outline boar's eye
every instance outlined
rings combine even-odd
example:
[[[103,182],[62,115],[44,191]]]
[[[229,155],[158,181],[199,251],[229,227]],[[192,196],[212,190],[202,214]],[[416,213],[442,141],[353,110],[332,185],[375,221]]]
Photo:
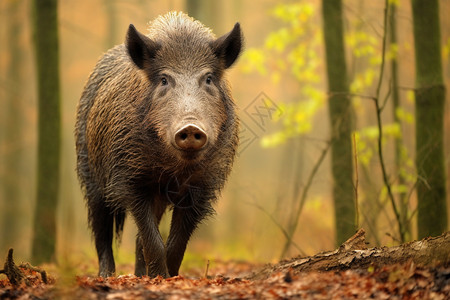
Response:
[[[160,80],[162,86],[164,86],[168,85],[168,81],[166,77],[162,77]]]
[[[212,77],[210,74],[208,77],[207,75],[206,81],[205,79],[206,84],[210,85],[212,82]]]

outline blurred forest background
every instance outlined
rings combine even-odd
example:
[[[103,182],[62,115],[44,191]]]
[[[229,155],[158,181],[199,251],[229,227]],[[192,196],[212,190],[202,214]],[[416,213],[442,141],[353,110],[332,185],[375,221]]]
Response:
[[[132,23],[144,33],[149,21],[171,10],[182,10],[211,28],[219,36],[231,30],[235,22],[240,22],[245,36],[246,51],[228,75],[242,122],[241,144],[231,177],[216,206],[217,215],[204,223],[190,241],[182,268],[211,259],[269,262],[298,255],[311,255],[320,251],[333,249],[347,234],[336,236],[335,211],[331,153],[332,145],[327,97],[343,97],[338,93],[328,93],[328,79],[322,1],[312,0],[281,1],[269,0],[256,1],[122,0],[59,0],[58,17],[61,96],[61,130],[60,183],[57,210],[57,250],[53,259],[63,265],[76,266],[85,261],[96,260],[95,251],[87,225],[87,213],[75,170],[74,130],[76,107],[84,85],[98,58],[112,46],[123,43],[128,25]],[[345,120],[349,123],[351,152],[348,176],[341,175],[352,183],[351,192],[344,195],[350,199],[353,212],[343,218],[352,228],[364,227],[372,245],[391,245],[421,237],[417,229],[418,203],[416,191],[421,178],[416,171],[415,104],[416,71],[414,34],[411,0],[388,1],[391,6],[388,31],[384,31],[385,1],[342,0],[342,21],[346,74],[337,75],[349,84],[345,97],[350,105],[350,113]],[[12,246],[17,258],[31,260],[37,177],[37,142],[38,104],[35,54],[33,48],[32,2],[28,0],[0,0],[0,258]],[[443,79],[446,89],[444,109],[444,167],[446,178],[450,178],[450,23],[450,0],[439,0],[440,45]],[[134,242],[136,230],[130,217],[126,224],[121,247],[115,247],[117,263],[134,263]],[[385,170],[379,166],[378,141],[382,146]],[[161,227],[162,236],[167,237],[170,221],[165,218]],[[449,215],[449,197],[444,195],[443,204],[445,219]],[[380,113],[383,135],[379,141],[377,109]],[[386,42],[384,60],[382,55],[384,37]],[[384,71],[380,82],[380,70],[383,63]],[[444,182],[450,192],[449,179]]]

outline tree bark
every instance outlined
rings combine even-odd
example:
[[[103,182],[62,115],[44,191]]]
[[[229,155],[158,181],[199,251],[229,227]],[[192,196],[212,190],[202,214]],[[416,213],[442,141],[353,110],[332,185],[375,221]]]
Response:
[[[437,235],[447,230],[446,185],[446,180],[443,136],[444,138],[444,117],[445,87],[443,82],[440,41],[439,9],[437,0],[424,1],[418,0],[412,0],[416,72],[415,108],[416,118],[416,166],[418,178],[417,185],[418,207],[418,234],[419,238],[431,235]]]
[[[221,1],[199,0],[186,0],[186,9],[188,14],[192,17],[198,20],[213,30],[217,34],[220,36],[221,34],[225,33],[222,27],[223,20],[223,11],[221,11]]]
[[[355,206],[353,186],[353,167],[351,133],[352,129],[351,110],[351,103],[349,95],[349,90],[345,58],[341,0],[323,0],[322,5],[327,70],[329,97],[329,113],[331,125],[332,157],[333,194],[335,214],[336,245],[339,245],[354,233],[356,229],[355,222]]]
[[[106,47],[107,49],[111,48],[116,45],[117,45],[116,40],[118,29],[117,11],[116,8],[117,4],[115,0],[104,0],[104,3],[106,11],[107,30],[106,37]]]
[[[56,212],[58,199],[59,183],[60,143],[61,136],[60,129],[60,95],[59,72],[59,58],[57,12],[57,0],[34,0],[33,5],[34,48],[37,67],[38,89],[38,154],[37,195],[34,213],[34,232],[32,250],[32,260],[36,263],[48,262],[54,259],[56,234]]]
[[[4,138],[1,142],[4,146],[3,170],[1,183],[3,188],[3,193],[0,229],[0,250],[6,249],[12,247],[16,247],[19,240],[18,236],[21,229],[20,221],[17,216],[21,214],[22,196],[23,185],[21,186],[24,175],[24,131],[23,92],[21,88],[24,84],[23,79],[23,52],[21,46],[21,42],[23,27],[23,22],[20,13],[22,2],[18,1],[8,1],[7,9],[8,13],[4,15],[7,19],[8,28],[7,32],[8,36],[7,41],[9,59],[5,75],[7,79],[7,98],[2,109],[5,109],[6,113],[2,122],[4,130]]]
[[[398,52],[392,48],[398,48],[397,41],[396,24],[397,12],[396,14],[398,4],[394,2],[389,2],[389,32],[391,51],[394,52],[391,62],[392,91],[393,119],[394,123],[398,124],[400,129],[400,133],[398,137],[395,137],[394,143],[395,165],[397,176],[397,184],[403,187],[406,183],[402,170],[405,165],[405,155],[403,150],[402,125],[401,127],[402,122],[398,115],[398,111],[400,108],[400,101],[398,77]],[[406,191],[399,191],[397,200],[399,209],[400,218],[405,232],[403,233],[406,241],[411,240],[411,228],[409,218],[409,203]]]

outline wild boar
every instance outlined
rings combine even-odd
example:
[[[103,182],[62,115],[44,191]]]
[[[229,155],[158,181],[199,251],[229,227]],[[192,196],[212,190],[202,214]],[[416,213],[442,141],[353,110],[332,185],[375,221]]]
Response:
[[[112,248],[114,230],[118,236],[122,232],[126,213],[130,213],[137,226],[135,275],[168,276],[177,276],[190,235],[203,219],[214,212],[212,205],[217,198],[230,172],[238,143],[238,133],[239,123],[229,85],[225,78],[225,71],[233,65],[241,52],[243,39],[239,23],[228,33],[218,38],[206,27],[182,12],[172,12],[151,21],[148,36],[138,32],[133,25],[129,26],[125,43],[114,47],[101,57],[90,76],[79,101],[75,131],[78,175],[87,203],[89,224],[93,234],[99,262],[99,276],[111,276],[116,272]],[[168,207],[173,209],[170,232],[167,241],[163,241],[158,228],[162,216]]]

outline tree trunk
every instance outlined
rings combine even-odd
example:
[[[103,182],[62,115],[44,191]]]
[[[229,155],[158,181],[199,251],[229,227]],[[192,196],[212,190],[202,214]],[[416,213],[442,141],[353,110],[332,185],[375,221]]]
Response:
[[[391,62],[392,90],[393,120],[400,128],[400,135],[394,139],[395,166],[397,175],[397,183],[400,187],[405,185],[405,181],[402,170],[405,165],[405,160],[403,152],[403,145],[401,121],[398,115],[398,111],[400,107],[400,99],[398,81],[398,66],[397,51],[392,48],[397,47],[396,20],[396,9],[398,4],[394,2],[390,2],[389,7],[390,14],[389,15],[389,32],[391,49],[394,53]],[[400,216],[400,221],[403,225],[405,238],[406,241],[411,240],[411,228],[409,218],[409,205],[406,191],[399,190],[398,197],[398,204]]]
[[[444,159],[444,146],[443,142],[444,132],[444,117],[445,87],[443,83],[440,41],[439,9],[437,0],[422,1],[418,0],[412,0],[415,52],[416,74],[415,106],[416,120],[416,166],[418,178],[417,186],[418,206],[418,234],[419,238],[431,235],[437,235],[447,230],[446,185],[446,179]]]
[[[38,153],[37,196],[34,214],[34,233],[32,249],[32,260],[36,263],[48,262],[54,258],[56,233],[56,213],[59,188],[60,132],[60,95],[59,72],[59,58],[57,12],[57,0],[34,0],[33,5],[34,49],[37,66],[38,90]]]
[[[210,28],[219,36],[225,33],[222,29],[222,25],[223,21],[222,19],[223,15],[223,11],[221,11],[221,1],[199,0],[186,0],[186,9],[188,14],[192,17],[198,20]]]
[[[104,3],[106,11],[107,30],[106,35],[106,49],[112,48],[113,46],[117,45],[116,39],[118,30],[117,25],[118,25],[117,18],[117,13],[116,6],[117,4],[115,0],[104,0]]]
[[[20,232],[20,219],[17,218],[21,214],[22,196],[21,180],[24,176],[23,163],[24,154],[23,147],[24,125],[23,103],[23,93],[21,89],[23,82],[23,67],[22,58],[23,52],[20,45],[20,40],[22,36],[23,23],[21,19],[20,10],[22,2],[18,1],[8,1],[8,13],[6,14],[8,25],[8,37],[7,42],[9,58],[5,76],[7,79],[7,97],[3,107],[6,112],[2,121],[5,130],[3,143],[5,152],[3,153],[4,157],[2,177],[1,181],[3,190],[2,208],[0,228],[1,232],[0,237],[0,250],[6,250],[11,247],[17,247],[19,240],[18,236]]]
[[[351,104],[349,96],[349,91],[345,59],[341,0],[323,0],[322,4],[327,70],[329,97],[329,113],[331,125],[332,157],[333,194],[335,211],[336,244],[339,245],[349,237],[353,235],[356,229],[355,222],[355,206],[353,184],[352,146],[351,137],[352,126],[351,117]]]

